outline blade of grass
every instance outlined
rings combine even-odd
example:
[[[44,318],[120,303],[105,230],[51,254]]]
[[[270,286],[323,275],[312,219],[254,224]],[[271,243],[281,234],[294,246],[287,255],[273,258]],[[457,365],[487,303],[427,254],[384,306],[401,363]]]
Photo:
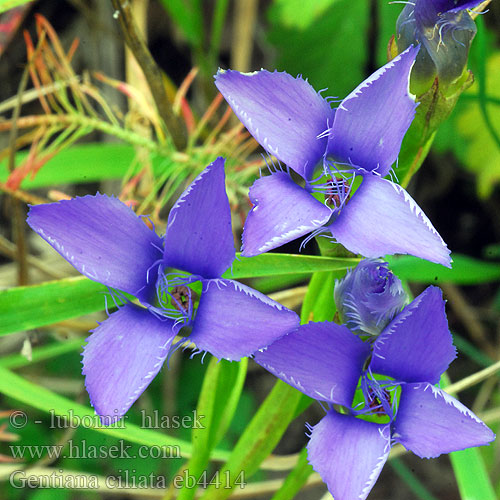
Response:
[[[238,441],[228,460],[220,472],[220,477],[227,478],[224,488],[218,488],[217,485],[211,484],[202,497],[203,500],[221,500],[231,495],[236,481],[241,481],[243,473],[244,481],[258,470],[261,463],[272,451],[279,441],[293,417],[297,406],[302,396],[300,392],[281,381],[278,381],[257,412]]]
[[[44,283],[40,285],[13,288],[0,292],[0,314],[2,318],[0,325],[0,336],[20,331],[32,329],[106,309],[104,295],[107,291],[106,287],[81,276]],[[344,270],[358,260],[354,259],[335,259],[297,255],[275,254],[265,254],[254,258],[243,258],[233,266],[233,274],[229,271],[223,275],[228,278],[247,278],[280,274],[292,274],[298,272],[312,272],[320,270]]]
[[[435,284],[448,282],[463,285],[470,285],[498,281],[500,278],[500,263],[483,261],[459,254],[452,254],[453,261],[452,265],[452,269],[414,257],[406,255],[402,256],[386,256],[385,260],[388,262],[391,269],[400,279],[421,283],[431,283]]]
[[[36,328],[71,318],[103,310],[105,306],[104,292],[108,291],[105,286],[82,277],[73,277],[32,286],[17,287],[0,292],[0,316],[3,320],[0,324],[0,336],[7,334]]]
[[[13,8],[30,2],[33,0],[0,0],[0,14]]]
[[[475,448],[470,448],[462,451],[450,453],[450,458],[458,485],[459,490],[462,500],[496,500],[497,498],[489,477],[479,449]]]
[[[397,474],[408,486],[418,499],[423,500],[438,500],[424,485],[415,475],[401,460],[397,458],[393,458],[389,463]]]
[[[76,403],[45,388],[36,384],[32,383],[0,366],[0,393],[12,398],[29,406],[54,415],[65,416],[74,425],[85,424],[84,426],[101,433],[142,445],[151,446],[179,446],[181,456],[189,458],[192,453],[192,446],[189,442],[151,429],[147,429],[128,423],[124,419],[116,424],[107,427],[100,424],[92,408]],[[214,450],[210,458],[217,460],[226,460],[230,454],[226,451]]]
[[[451,453],[449,455],[453,468],[462,500],[494,500],[497,498],[486,469],[485,465],[478,448],[470,448],[465,450]],[[450,379],[445,372],[440,379],[444,386],[450,386]]]
[[[339,271],[343,273],[349,268],[358,265],[359,259],[353,258],[331,258],[327,257],[271,253],[268,253],[249,258],[242,257],[237,253],[237,260],[234,261],[232,268],[224,273],[223,277],[237,279],[255,277],[283,275],[302,273],[310,273],[322,271]]]
[[[280,489],[273,495],[272,500],[288,500],[294,498],[307,481],[308,478],[313,472],[312,466],[308,463],[307,456],[307,449],[304,447],[299,455],[297,463],[293,470],[289,473]]]
[[[85,342],[84,338],[79,338],[74,340],[52,343],[45,346],[33,349],[31,356],[31,360],[20,354],[14,354],[0,359],[0,367],[10,369],[15,369],[20,368],[29,364],[35,363],[49,359],[80,349]]]
[[[190,476],[198,477],[209,467],[210,452],[219,442],[227,430],[235,413],[238,402],[240,398],[247,371],[248,359],[244,358],[240,363],[233,363],[223,360],[212,358],[205,376],[197,407],[198,415],[204,415],[204,428],[192,428],[192,445],[193,453],[191,458],[185,467]],[[193,487],[185,487],[180,490],[177,500],[189,500],[195,497],[197,484]]]

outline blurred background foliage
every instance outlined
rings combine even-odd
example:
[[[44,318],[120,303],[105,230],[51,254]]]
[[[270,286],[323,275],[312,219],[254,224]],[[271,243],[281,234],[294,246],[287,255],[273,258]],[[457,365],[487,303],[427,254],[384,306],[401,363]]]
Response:
[[[76,275],[74,270],[27,232],[24,222],[26,204],[100,191],[116,193],[142,213],[149,213],[161,232],[169,204],[190,180],[218,155],[228,156],[228,193],[234,213],[235,243],[249,206],[247,189],[265,163],[258,146],[233,117],[212,83],[218,67],[249,71],[264,68],[302,75],[325,95],[343,97],[387,60],[387,48],[402,6],[382,0],[138,0],[131,2],[134,18],[161,73],[161,86],[188,141],[184,148],[171,139],[155,107],[155,98],[129,50],[125,50],[118,11],[108,0],[0,0],[0,192],[0,289]],[[455,274],[412,261],[393,259],[415,294],[429,283],[440,282],[448,300],[449,319],[461,357],[450,369],[451,380],[457,380],[500,358],[500,297],[498,283],[500,260],[500,38],[500,3],[493,0],[487,13],[477,19],[478,33],[472,46],[469,65],[476,81],[461,97],[450,118],[440,128],[428,157],[408,188],[453,251],[477,260],[457,256]],[[80,372],[79,350],[88,330],[105,317],[98,313],[0,338],[1,366],[38,385],[24,387],[34,393],[39,385],[90,408]],[[369,498],[400,499],[445,499],[466,498],[455,482],[447,456],[429,462],[405,455],[386,469]],[[164,370],[129,413],[129,421],[140,426],[142,411],[188,416],[196,406],[207,366],[185,354],[172,358],[169,371]],[[51,444],[73,440],[110,446],[119,438],[85,429],[48,431],[50,417],[41,405],[28,404],[11,384],[3,383],[2,409],[22,408],[29,414],[31,424],[17,434],[19,443]],[[181,465],[179,460],[56,460],[46,456],[30,462],[34,466],[48,466],[104,475],[130,469],[137,475],[153,472],[171,477]],[[230,428],[217,449],[226,450],[232,448],[272,385],[274,380],[252,363]],[[261,277],[254,285],[292,307],[300,306],[309,274]],[[140,491],[124,493],[57,490],[15,490],[3,479],[0,483],[1,499],[90,499],[140,495]],[[274,453],[296,455],[305,445],[304,422],[316,422],[323,411],[315,404],[294,421]],[[478,412],[500,405],[497,376],[460,394],[464,401]],[[246,498],[271,498],[282,472],[260,470],[252,479],[262,486]],[[500,497],[500,446],[494,445],[480,451],[497,493]],[[298,498],[321,498],[326,490],[317,478]],[[21,316],[31,305],[20,301],[15,304],[0,301],[0,312],[17,308]],[[189,443],[190,429],[167,430],[168,434]],[[334,275],[315,280],[333,286]],[[162,498],[163,492],[150,492],[152,498]],[[0,426],[0,442],[6,428]]]

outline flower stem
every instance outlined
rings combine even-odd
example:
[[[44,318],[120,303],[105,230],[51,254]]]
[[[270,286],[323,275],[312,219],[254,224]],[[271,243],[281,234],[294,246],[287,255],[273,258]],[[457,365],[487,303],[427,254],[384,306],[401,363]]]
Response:
[[[166,127],[172,138],[173,142],[178,150],[182,150],[186,147],[187,141],[187,136],[186,131],[178,117],[174,113],[170,102],[166,93],[161,72],[144,41],[139,34],[138,29],[132,15],[130,2],[127,0],[112,0],[112,3],[118,14],[118,19],[122,33],[128,46],[134,55],[144,74],[148,83],[159,113],[164,122]]]
[[[455,394],[481,382],[500,370],[500,361],[498,361],[492,365],[461,380],[452,384],[446,386],[444,389],[447,393]]]

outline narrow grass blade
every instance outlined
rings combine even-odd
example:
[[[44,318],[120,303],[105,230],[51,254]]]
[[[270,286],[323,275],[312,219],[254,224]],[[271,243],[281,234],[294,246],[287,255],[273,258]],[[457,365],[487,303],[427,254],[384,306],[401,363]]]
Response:
[[[145,429],[122,420],[116,424],[107,427],[100,424],[92,408],[76,403],[45,388],[36,384],[32,383],[4,368],[0,367],[0,393],[12,398],[22,403],[53,415],[60,416],[65,416],[71,421],[72,425],[85,424],[84,426],[99,432],[135,443],[150,446],[179,446],[181,456],[189,458],[192,454],[192,445],[188,442],[151,429]],[[224,460],[228,459],[229,453],[221,450],[214,450],[211,455],[211,459]]]

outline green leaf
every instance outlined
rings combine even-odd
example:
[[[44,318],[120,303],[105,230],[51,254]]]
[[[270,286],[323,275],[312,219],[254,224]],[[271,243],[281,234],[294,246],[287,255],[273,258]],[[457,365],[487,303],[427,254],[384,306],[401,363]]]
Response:
[[[45,360],[80,349],[85,342],[84,338],[79,338],[71,340],[58,342],[53,342],[47,345],[33,349],[30,360],[21,354],[13,354],[0,359],[0,367],[11,369],[19,368],[31,364]]]
[[[202,499],[207,500],[221,500],[231,495],[236,480],[241,479],[241,473],[243,472],[245,480],[257,471],[261,463],[272,451],[278,443],[293,417],[302,395],[299,391],[279,380],[278,381],[255,415],[238,441],[228,460],[220,472],[220,477],[228,479],[224,484],[224,488],[219,488],[215,485],[210,485]]]
[[[494,500],[497,498],[487,472],[485,465],[478,448],[470,448],[465,450],[450,453],[449,455],[458,485],[462,500]],[[440,384],[446,388],[451,382],[446,372],[445,373],[441,377]]]
[[[104,295],[108,290],[104,285],[94,282],[83,276],[79,276],[45,283],[38,285],[19,287],[0,291],[0,316],[3,320],[0,324],[0,336],[20,331],[37,328],[68,319],[103,310],[105,306],[105,299]],[[347,268],[357,264],[358,259],[347,259],[281,254],[265,254],[252,258],[246,258],[240,257],[240,261],[235,261],[232,274],[230,270],[225,273],[224,277],[235,279],[277,275],[291,275],[297,273],[310,273],[320,270],[329,270],[337,272],[336,276],[342,275]]]
[[[198,415],[203,415],[203,428],[192,428],[192,456],[186,468],[191,476],[198,477],[207,469],[211,451],[220,441],[229,427],[234,415],[242,391],[247,369],[248,359],[244,358],[238,363],[212,358],[204,378],[197,408]],[[178,500],[187,500],[194,497],[197,488],[185,487],[179,493]]]
[[[276,67],[280,70],[285,70],[293,76],[302,74],[316,90],[329,89],[324,95],[344,97],[364,79],[364,66],[366,62],[366,43],[365,36],[369,20],[368,0],[312,1],[283,0],[271,5],[268,14],[271,28],[268,33],[268,39],[277,54]]]
[[[33,179],[27,177],[22,184],[23,189],[29,189],[43,187],[50,187],[56,185],[94,182],[109,179],[122,178],[125,174],[135,157],[135,149],[130,145],[106,143],[79,145],[64,149],[47,162],[40,170]],[[8,176],[7,161],[1,161],[0,166],[0,181],[5,182]],[[28,152],[18,152],[15,159],[17,166],[27,158]]]
[[[335,271],[344,272],[349,268],[357,265],[360,259],[354,258],[335,258],[294,254],[265,253],[254,257],[248,258],[242,257],[237,253],[237,260],[234,261],[232,268],[224,273],[223,277],[233,279],[303,273],[311,273],[321,271]]]
[[[0,0],[0,14],[13,8],[30,2],[33,0]]]
[[[104,295],[107,291],[107,287],[92,281],[82,276],[44,283],[39,285],[20,287],[0,291],[0,316],[3,320],[0,324],[0,335],[37,328],[68,319],[103,310],[105,306],[105,300]],[[237,279],[261,276],[288,275],[298,272],[309,273],[319,270],[328,270],[345,271],[346,267],[351,267],[357,263],[359,259],[337,259],[297,255],[275,254],[265,254],[252,258],[242,258],[234,263],[233,272],[227,271],[224,277]]]
[[[215,4],[214,9],[210,40],[210,45],[207,58],[212,67],[215,68],[220,49],[220,45],[225,25],[229,4],[229,0],[217,0]]]
[[[478,448],[470,448],[465,450],[451,453],[449,455],[453,468],[462,500],[496,500],[497,498],[489,477],[482,457]]]
[[[203,23],[200,0],[162,0],[162,4],[166,10],[178,26],[180,27],[190,44],[196,47],[201,47],[203,39]]]
[[[304,447],[301,451],[296,465],[288,475],[279,490],[273,495],[272,500],[288,500],[294,498],[299,492],[313,471],[312,466],[308,463],[307,456],[307,449]]]
[[[325,321],[332,321],[336,311],[333,295],[335,283],[335,280],[341,278],[345,274],[345,270],[337,272],[317,272],[312,275],[309,285],[303,304],[301,314],[301,323],[304,324],[310,321],[314,321],[318,322]]]
[[[239,362],[233,362],[212,358],[204,378],[197,409],[200,415],[205,415],[206,429],[200,429],[194,428],[192,432],[193,450],[207,453],[218,444],[229,427],[236,410],[246,376],[248,359],[244,358]]]
[[[467,256],[459,254],[452,254],[452,269],[411,256],[386,256],[386,259],[391,269],[400,279],[421,283],[433,283],[435,284],[447,282],[463,285],[469,285],[492,282],[496,281],[500,279],[500,263],[495,263],[477,260]]]
[[[39,285],[18,287],[6,290],[0,292],[0,335],[36,328],[71,318],[103,310],[105,306],[105,301],[103,293],[108,290],[105,286],[81,276],[43,283]]]
[[[308,280],[310,275],[306,273],[296,273],[298,274],[276,275],[278,276],[264,277],[255,279],[252,283],[253,287],[263,293],[268,294],[276,291],[294,287]]]
[[[73,426],[83,422],[84,426],[99,432],[135,443],[150,446],[179,446],[182,457],[190,457],[192,453],[191,443],[151,429],[147,429],[128,423],[124,419],[116,424],[107,427],[100,424],[93,410],[89,407],[76,403],[41,386],[32,383],[0,366],[0,393],[12,398],[27,405],[56,416],[66,416]],[[226,460],[229,455],[226,451],[214,450],[211,457],[217,460]]]
[[[305,2],[302,0],[275,0],[270,8],[269,16],[280,21],[284,27],[295,28],[302,30],[310,27],[317,22],[319,17],[323,16],[326,9],[339,0],[317,0],[314,2]]]

